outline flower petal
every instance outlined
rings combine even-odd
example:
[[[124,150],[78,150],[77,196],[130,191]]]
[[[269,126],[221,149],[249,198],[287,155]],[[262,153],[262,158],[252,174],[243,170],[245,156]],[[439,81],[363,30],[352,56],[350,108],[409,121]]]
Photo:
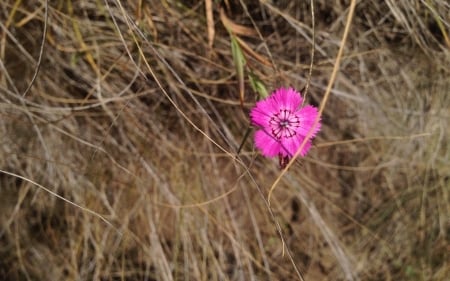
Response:
[[[296,114],[298,117],[300,122],[300,126],[296,129],[297,134],[299,134],[303,136],[307,135],[311,129],[318,115],[318,113],[317,108],[309,105],[300,109]],[[321,125],[320,122],[320,118],[319,120],[312,132],[310,136],[311,138],[315,136],[320,129]]]
[[[300,152],[300,156],[304,157],[308,152],[310,149],[312,145],[312,143],[310,139],[304,144],[304,145],[301,151]],[[299,147],[298,150],[300,147],[299,145]]]
[[[288,138],[286,138],[281,141],[282,151],[280,152],[283,156],[287,156],[292,157],[302,145],[305,139],[304,137],[297,135],[296,137]],[[311,147],[311,141],[309,138],[303,146],[302,150],[301,150],[299,155],[303,157],[304,156],[305,156]]]
[[[274,138],[263,130],[259,130],[255,132],[255,137],[254,135],[255,143],[256,147],[261,151],[264,156],[269,157],[273,157],[277,156],[280,152],[281,146],[279,142]]]
[[[255,107],[251,110],[250,115],[253,124],[262,127],[267,126],[269,122],[271,117],[273,116],[274,112],[278,112],[278,110],[276,104],[274,104],[273,100],[269,99],[265,99],[258,102],[257,102]]]
[[[295,91],[295,89],[291,88],[280,88],[275,91],[271,97],[273,98],[278,106],[278,111],[281,109],[287,109],[293,112],[297,110],[301,104],[303,99],[302,100],[301,94]]]

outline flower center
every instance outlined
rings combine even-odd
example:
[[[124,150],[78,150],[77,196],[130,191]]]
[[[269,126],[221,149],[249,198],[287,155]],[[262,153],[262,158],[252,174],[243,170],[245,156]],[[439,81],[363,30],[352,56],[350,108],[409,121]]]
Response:
[[[296,130],[300,125],[300,121],[297,115],[287,109],[282,109],[277,113],[273,114],[269,122],[272,131],[271,132],[274,137],[278,140],[281,140],[281,138],[290,138],[296,135]]]

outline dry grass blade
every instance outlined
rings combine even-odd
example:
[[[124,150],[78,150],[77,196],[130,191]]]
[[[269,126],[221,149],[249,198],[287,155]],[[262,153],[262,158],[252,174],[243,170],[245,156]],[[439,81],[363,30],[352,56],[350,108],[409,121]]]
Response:
[[[215,29],[214,24],[213,9],[213,5],[212,0],[205,0],[205,6],[207,23],[208,43],[209,47],[212,48],[214,41]]]
[[[237,37],[234,37],[239,44],[246,53],[262,64],[266,66],[272,66],[271,62],[268,59],[257,53],[246,43],[240,38],[236,36]]]
[[[268,194],[268,201],[270,204],[270,199],[273,191],[283,176],[295,162],[307,141],[312,134],[314,128],[318,123],[322,115],[328,100],[330,96],[331,90],[335,81],[337,73],[339,69],[339,65],[341,60],[346,41],[350,28],[353,16],[354,11],[356,6],[356,0],[352,0],[350,5],[349,12],[346,23],[344,33],[341,40],[340,47],[338,52],[330,79],[328,83],[327,88],[319,108],[319,115],[314,124],[307,135],[290,162],[286,166],[274,182],[271,187]]]
[[[7,171],[1,170],[0,169],[0,173],[1,173],[23,180],[32,184],[43,190],[53,196],[73,206],[91,214],[97,217],[107,224],[109,226],[116,230],[119,234],[120,232],[118,229],[114,227],[114,225],[103,216],[100,214],[88,208],[82,206],[71,201],[56,193],[36,182],[23,176],[12,173]]]
[[[40,48],[39,55],[36,66],[35,71],[28,86],[22,94],[22,97],[25,97],[33,85],[36,79],[40,69],[43,55],[45,46],[47,32],[48,20],[48,8],[49,10],[48,0],[46,0],[44,6],[45,7],[44,24],[42,39]],[[13,12],[11,16],[14,14],[14,11],[16,7],[16,5],[15,5],[13,9]],[[20,6],[20,1],[18,1],[15,3]],[[8,25],[9,21],[8,23],[7,21],[7,27]]]
[[[334,280],[448,280],[448,268],[449,161],[450,55],[448,33],[450,7],[444,0],[350,1],[343,3],[324,1],[212,1],[125,1],[31,1],[7,0],[0,3],[0,280]],[[280,86],[300,88],[308,84],[306,104],[321,106],[322,127],[308,156],[291,163],[288,170],[280,172],[276,159],[266,159],[254,148],[248,112],[257,100]],[[351,30],[345,19],[352,15]]]
[[[448,49],[450,49],[450,39],[448,35],[442,19],[440,18],[435,9],[431,0],[427,0],[427,2],[426,2],[430,9],[436,22],[437,23],[441,33],[444,38],[446,44]]]
[[[227,17],[225,12],[224,9],[220,9],[220,18],[222,23],[225,27],[228,30],[232,33],[237,35],[250,36],[255,36],[256,34],[255,30],[252,29],[242,25],[237,24],[231,20]]]

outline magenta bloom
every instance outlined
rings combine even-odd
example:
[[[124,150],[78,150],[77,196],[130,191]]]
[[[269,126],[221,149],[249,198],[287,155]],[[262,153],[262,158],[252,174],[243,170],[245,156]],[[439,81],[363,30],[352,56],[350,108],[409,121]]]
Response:
[[[250,113],[252,124],[259,128],[254,135],[256,147],[261,151],[264,156],[271,157],[280,156],[280,165],[284,164],[297,152],[313,125],[318,115],[318,108],[308,105],[301,107],[303,99],[300,93],[296,92],[294,88],[279,88],[264,100],[258,101]],[[311,140],[320,129],[320,119],[300,152],[301,157],[306,155],[311,146]]]

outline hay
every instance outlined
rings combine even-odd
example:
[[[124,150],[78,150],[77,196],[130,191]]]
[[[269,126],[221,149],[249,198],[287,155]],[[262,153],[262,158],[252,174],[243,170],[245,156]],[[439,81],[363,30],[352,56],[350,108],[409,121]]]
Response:
[[[280,174],[276,161],[262,158],[247,138],[239,157],[234,157],[249,125],[248,112],[257,97],[245,75],[245,95],[241,109],[238,79],[231,51],[230,35],[219,16],[221,6],[243,43],[248,46],[246,72],[256,74],[270,91],[279,86],[305,87],[311,62],[311,46],[315,43],[314,59],[307,101],[318,106],[323,100],[345,27],[350,1],[314,1],[315,29],[313,33],[310,1],[212,1],[213,26],[204,5],[210,1],[38,1],[31,3],[11,0],[0,3],[0,133],[2,137],[0,148],[0,280],[299,280],[297,268],[306,280],[442,280],[450,274],[448,263],[449,227],[449,187],[450,53],[449,29],[450,9],[445,1],[410,1],[358,2],[337,76],[324,112],[322,129],[309,156],[296,162],[281,180],[267,206],[268,190]]]

